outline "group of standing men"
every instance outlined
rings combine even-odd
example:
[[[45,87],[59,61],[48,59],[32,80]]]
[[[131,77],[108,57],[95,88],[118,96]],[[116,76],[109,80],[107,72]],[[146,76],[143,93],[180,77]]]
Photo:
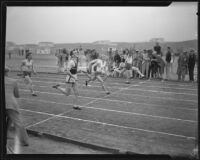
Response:
[[[148,79],[155,78],[159,78],[163,80],[169,80],[175,67],[175,61],[176,57],[171,48],[172,47],[167,47],[167,51],[164,57],[163,54],[161,47],[158,42],[152,49],[147,50],[145,49],[141,51],[133,49],[125,49],[120,55],[116,49],[114,56],[110,50],[109,57],[109,63],[110,67],[109,68],[112,72],[112,68],[119,67],[122,63],[126,61],[125,59],[126,55],[131,55],[132,59],[131,64],[134,67],[138,68],[141,73]],[[180,80],[184,81],[185,79],[185,75],[189,73],[189,79],[190,81],[194,81],[194,69],[197,59],[197,57],[194,50],[190,49],[189,51],[180,52],[177,58],[177,62],[178,64],[176,73],[178,76],[178,80]],[[141,77],[141,76],[137,70],[129,70],[134,72],[132,72],[132,77],[137,77],[137,76]],[[164,77],[164,72],[166,73],[166,77]]]

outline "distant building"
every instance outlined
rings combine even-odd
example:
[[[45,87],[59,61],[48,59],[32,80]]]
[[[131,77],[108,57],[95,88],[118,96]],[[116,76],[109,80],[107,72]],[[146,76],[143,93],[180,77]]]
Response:
[[[110,42],[112,41],[106,40],[100,40],[102,41],[97,41],[93,42],[93,44],[97,45],[95,44],[100,45],[106,45],[113,46],[117,46],[117,44]]]
[[[149,41],[152,42],[157,42],[161,43],[165,42],[164,39],[165,38],[153,38]]]
[[[37,44],[25,44],[24,47],[25,50],[28,50],[34,54],[36,54],[36,53],[38,46]]]
[[[99,40],[101,41],[96,41],[92,43],[94,44],[107,45],[111,43],[109,40]]]
[[[38,45],[40,47],[54,47],[54,43],[52,42],[39,42]]]
[[[39,41],[38,46],[36,53],[39,54],[51,54],[52,52],[52,48],[55,46],[53,42],[40,42]]]

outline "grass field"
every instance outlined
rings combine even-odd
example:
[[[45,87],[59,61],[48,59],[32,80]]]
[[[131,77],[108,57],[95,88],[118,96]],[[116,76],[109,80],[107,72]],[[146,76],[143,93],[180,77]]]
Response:
[[[197,132],[197,113],[198,109],[197,88],[197,83],[169,81],[162,82],[157,80],[153,80],[149,81],[145,80],[133,79],[130,84],[125,84],[123,78],[108,78],[106,84],[111,92],[111,95],[106,95],[102,90],[98,82],[93,82],[87,88],[84,84],[87,78],[81,74],[79,77],[79,86],[80,96],[77,103],[81,108],[81,110],[73,110],[74,100],[73,94],[67,97],[51,87],[58,82],[64,85],[65,76],[60,74],[55,74],[39,73],[32,77],[34,87],[39,97],[32,97],[29,91],[23,83],[21,78],[17,76],[17,72],[11,72],[9,76],[18,80],[20,89],[20,104],[25,126],[31,130],[81,142],[83,143],[90,144],[143,154],[158,154],[181,155],[190,155],[195,147]],[[47,59],[39,57],[35,59],[36,63],[41,63],[46,65],[51,64],[56,64],[56,58],[52,56]],[[16,65],[20,58],[14,58],[5,62],[11,65]]]

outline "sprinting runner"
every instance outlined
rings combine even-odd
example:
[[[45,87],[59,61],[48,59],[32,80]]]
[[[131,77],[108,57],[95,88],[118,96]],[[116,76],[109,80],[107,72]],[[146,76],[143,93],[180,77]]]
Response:
[[[75,97],[76,96],[75,100],[77,103],[79,94],[77,80],[78,80],[77,76],[78,62],[78,57],[76,56],[74,51],[71,51],[70,54],[71,58],[68,61],[66,71],[63,73],[66,73],[66,81],[65,81],[66,83],[65,88],[60,87],[60,84],[59,84],[52,86],[53,88],[57,89],[62,93],[67,96],[69,96],[71,93],[71,89],[73,89],[74,93]],[[73,109],[80,109],[79,107],[74,105]]]
[[[37,96],[34,91],[32,81],[30,77],[31,77],[31,75],[32,71],[35,75],[36,74],[35,67],[34,69],[34,64],[32,58],[32,54],[33,53],[29,52],[27,53],[26,54],[25,58],[22,62],[20,68],[24,79],[24,83],[27,85],[31,92],[32,96]]]
[[[107,78],[109,75],[107,71],[107,65],[106,61],[104,61],[98,58],[99,57],[98,52],[97,54],[95,50],[94,52],[88,52],[87,51],[86,56],[89,62],[87,66],[87,72],[86,74],[89,78],[90,79],[86,81],[86,87],[90,81],[95,81],[96,79],[101,83],[102,89],[107,93],[105,94],[110,94],[110,93],[107,88],[108,87],[105,87],[104,83]],[[105,77],[103,80],[101,77],[101,75],[104,75]],[[90,55],[87,55],[88,54]]]
[[[137,72],[141,77],[142,79],[144,76],[137,67],[133,66],[132,67],[133,59],[133,58],[130,52],[124,54],[126,55],[125,58],[125,67],[121,70],[120,74],[122,75],[125,71],[129,71],[132,70]],[[130,76],[130,72],[128,72],[126,78],[126,83],[129,84],[130,82],[129,83]]]

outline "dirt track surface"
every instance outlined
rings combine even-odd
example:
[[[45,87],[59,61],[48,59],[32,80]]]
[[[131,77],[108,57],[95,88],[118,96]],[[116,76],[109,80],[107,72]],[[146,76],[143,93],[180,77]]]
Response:
[[[29,134],[29,141],[30,145],[26,147],[25,146],[21,146],[20,150],[20,154],[109,154],[111,153],[100,151],[99,151],[84,147],[80,147],[80,146],[69,143],[63,142],[58,142],[50,139],[38,137],[33,136]],[[8,144],[12,145],[14,140],[13,139],[9,139],[8,142]]]

